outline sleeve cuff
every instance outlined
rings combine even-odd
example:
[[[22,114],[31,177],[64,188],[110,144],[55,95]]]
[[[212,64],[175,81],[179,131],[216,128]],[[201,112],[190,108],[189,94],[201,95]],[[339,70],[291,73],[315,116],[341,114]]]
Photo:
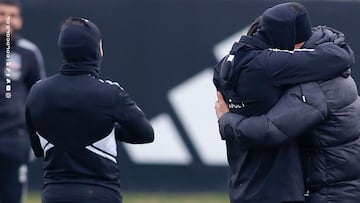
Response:
[[[228,112],[224,114],[223,114],[218,121],[220,135],[222,140],[228,140],[235,139],[235,132],[237,132],[236,128],[236,124],[242,121],[245,117],[239,114],[231,113],[232,112]]]

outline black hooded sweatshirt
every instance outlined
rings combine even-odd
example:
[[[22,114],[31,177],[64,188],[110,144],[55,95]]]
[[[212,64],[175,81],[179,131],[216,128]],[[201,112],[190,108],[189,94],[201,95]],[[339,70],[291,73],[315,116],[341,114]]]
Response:
[[[234,44],[230,54],[226,56],[215,66],[214,75],[214,83],[216,87],[223,95],[231,112],[237,113],[247,116],[259,115],[268,111],[278,100],[284,90],[290,86],[305,82],[330,79],[340,75],[354,63],[353,53],[349,46],[344,42],[343,34],[335,30],[324,27],[317,28],[305,45],[303,49],[293,50],[296,39],[296,16],[289,3],[284,3],[266,10],[263,14],[258,32],[253,36],[243,36],[240,41]],[[299,148],[296,142],[287,143],[279,147],[260,148],[226,136],[226,128],[221,135],[223,140],[226,140],[228,160],[230,168],[229,179],[230,199],[232,203],[276,203],[290,201],[303,201],[304,187]]]
[[[101,35],[97,27],[89,21],[82,19],[86,26],[66,24],[61,29],[58,43],[63,55],[63,64],[59,73],[54,75],[35,84],[29,94],[26,105],[26,120],[32,146],[37,157],[44,156],[44,188],[47,184],[64,183],[82,183],[103,186],[119,192],[119,172],[117,164],[117,154],[116,139],[130,143],[145,143],[152,142],[154,138],[152,127],[142,111],[118,83],[103,80],[98,77],[101,58],[99,46]],[[112,132],[115,124],[115,136]]]
[[[41,79],[45,77],[45,72],[43,59],[40,51],[36,45],[15,33],[10,36],[10,44],[6,45],[6,38],[5,34],[0,36],[0,90],[0,154],[8,156],[14,161],[21,163],[29,162],[29,154],[30,150],[29,141],[26,131],[25,120],[25,101],[31,86]],[[8,49],[10,52],[10,62],[7,67],[6,63],[9,62],[6,55]],[[7,92],[11,94],[11,98],[6,97]],[[5,89],[8,84],[11,90]]]

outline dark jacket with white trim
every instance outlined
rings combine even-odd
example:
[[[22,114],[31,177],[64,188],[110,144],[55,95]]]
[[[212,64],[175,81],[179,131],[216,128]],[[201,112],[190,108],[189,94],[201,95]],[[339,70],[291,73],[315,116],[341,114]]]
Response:
[[[35,84],[31,90],[27,101],[26,116],[32,146],[36,156],[44,156],[44,184],[68,182],[73,183],[86,183],[104,186],[118,190],[119,184],[119,172],[117,162],[117,150],[116,140],[132,143],[146,143],[154,141],[153,130],[150,123],[146,118],[144,114],[123,88],[116,83],[102,80],[88,74],[70,75],[57,74]],[[111,133],[116,123],[115,134]]]
[[[88,26],[70,25],[63,26],[59,39],[59,45],[62,49],[63,55],[63,64],[59,73],[37,83],[33,86],[29,94],[26,105],[26,120],[32,146],[36,156],[44,156],[44,187],[49,184],[68,183],[81,183],[102,186],[119,192],[119,171],[117,163],[117,145],[116,140],[132,143],[148,143],[153,141],[154,137],[153,128],[143,112],[123,88],[117,83],[100,79],[99,75],[101,56],[99,50],[99,39],[83,39],[82,35],[91,36],[97,31],[90,21],[84,21]],[[115,133],[111,132],[115,126]],[[74,42],[79,43],[73,46]]]

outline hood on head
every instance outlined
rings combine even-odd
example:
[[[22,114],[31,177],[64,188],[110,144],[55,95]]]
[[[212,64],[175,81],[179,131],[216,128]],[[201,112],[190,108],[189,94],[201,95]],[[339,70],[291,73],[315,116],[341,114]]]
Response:
[[[258,36],[272,48],[284,49],[289,50],[293,50],[295,44],[300,42],[305,41],[310,37],[312,33],[310,20],[307,13],[306,9],[302,5],[298,3],[291,2],[277,5],[268,9],[264,11],[262,15],[262,19],[260,23],[259,28],[255,36]]]
[[[100,51],[100,47],[101,33],[99,29],[95,24],[88,20],[83,18],[71,18],[66,20],[61,28],[60,33],[58,39],[58,45],[61,50],[63,58],[63,65],[60,71],[63,73],[72,74],[85,72],[89,72],[97,74],[99,73],[99,68],[101,61],[102,57]]]

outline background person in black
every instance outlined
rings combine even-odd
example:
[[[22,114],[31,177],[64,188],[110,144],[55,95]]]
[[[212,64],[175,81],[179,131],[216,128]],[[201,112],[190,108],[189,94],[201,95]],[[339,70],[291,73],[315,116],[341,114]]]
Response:
[[[80,18],[70,18],[65,21],[61,28],[58,40],[58,44],[61,50],[63,58],[63,63],[59,73],[52,76],[35,84],[31,90],[26,105],[26,119],[32,146],[36,156],[44,156],[44,182],[42,192],[42,203],[61,202],[112,203],[121,202],[119,171],[117,164],[116,139],[130,143],[147,143],[152,142],[154,138],[153,129],[142,111],[119,84],[109,81],[105,81],[99,78],[100,64],[103,56],[100,30],[95,24],[86,19]],[[115,134],[110,134],[115,124]]]
[[[298,3],[283,3],[266,10],[262,15],[259,26],[251,36],[243,36],[239,42],[235,43],[229,55],[224,58],[215,68],[214,75],[214,82],[218,90],[223,94],[231,112],[247,116],[252,116],[265,113],[276,103],[285,89],[292,85],[315,80],[330,79],[340,75],[354,63],[352,50],[344,41],[342,33],[327,27],[319,27],[312,32],[311,25],[306,9]],[[293,142],[277,147],[251,148],[236,139],[228,138],[226,128],[221,132],[222,138],[226,141],[230,173],[229,177],[230,197],[232,203],[272,203],[304,201],[303,177],[301,167],[300,154],[297,143]],[[294,49],[303,45],[307,41],[302,49]]]
[[[0,203],[20,203],[23,198],[27,180],[27,166],[29,159],[30,145],[26,131],[25,122],[25,100],[32,85],[40,79],[45,77],[44,67],[42,55],[36,45],[20,36],[18,32],[22,27],[23,23],[21,13],[21,6],[18,0],[0,0],[0,167]],[[10,51],[10,58],[6,55]],[[6,64],[10,60],[10,63]]]

